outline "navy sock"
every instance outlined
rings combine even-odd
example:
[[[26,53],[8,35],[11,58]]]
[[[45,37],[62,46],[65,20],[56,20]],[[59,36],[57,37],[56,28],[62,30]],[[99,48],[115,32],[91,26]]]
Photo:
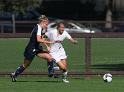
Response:
[[[24,65],[22,65],[18,67],[15,73],[15,75],[16,77],[24,71],[26,69],[22,66]]]
[[[54,60],[50,61],[52,62],[47,62],[48,70],[48,74],[53,74],[54,72],[54,68],[53,70],[54,66]]]

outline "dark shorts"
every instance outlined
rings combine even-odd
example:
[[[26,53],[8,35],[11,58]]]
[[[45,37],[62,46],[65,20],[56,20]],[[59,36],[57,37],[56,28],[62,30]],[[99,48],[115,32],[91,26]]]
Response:
[[[39,54],[40,53],[49,53],[47,51],[43,51],[43,49],[28,49],[26,48],[24,52],[24,56],[26,60],[32,61],[34,59],[35,55]]]

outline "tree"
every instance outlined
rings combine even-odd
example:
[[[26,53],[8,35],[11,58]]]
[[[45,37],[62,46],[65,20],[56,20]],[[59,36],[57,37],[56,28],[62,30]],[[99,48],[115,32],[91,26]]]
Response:
[[[12,14],[19,15],[23,16],[26,15],[27,11],[30,9],[34,9],[40,6],[40,5],[42,1],[43,0],[1,0],[0,6],[0,10],[1,14],[5,12],[8,12]]]

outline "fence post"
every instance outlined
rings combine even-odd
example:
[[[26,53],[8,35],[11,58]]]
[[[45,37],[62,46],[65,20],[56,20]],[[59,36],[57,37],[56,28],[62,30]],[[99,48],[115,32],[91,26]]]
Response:
[[[92,38],[88,37],[86,38],[85,39],[85,74],[86,76],[84,77],[90,77],[91,71],[91,39]]]
[[[13,29],[13,33],[16,33],[15,24],[15,16],[16,15],[12,14],[12,21]]]
[[[4,28],[2,23],[1,26],[1,33],[4,33]]]

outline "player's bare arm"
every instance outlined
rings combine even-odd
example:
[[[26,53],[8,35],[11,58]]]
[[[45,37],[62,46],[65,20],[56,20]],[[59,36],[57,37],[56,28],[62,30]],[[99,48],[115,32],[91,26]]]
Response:
[[[45,43],[43,43],[44,47],[45,45],[47,49],[49,52],[51,48],[50,48],[49,44]]]
[[[72,38],[69,39],[72,43],[77,44],[78,42],[78,41]]]
[[[50,51],[50,49],[51,49],[49,45],[51,44],[45,43],[42,44],[48,49],[46,50]],[[42,38],[44,40],[48,40],[46,35],[43,35]]]
[[[54,43],[54,42],[43,39],[41,36],[37,35],[37,41],[41,43],[51,44]]]

